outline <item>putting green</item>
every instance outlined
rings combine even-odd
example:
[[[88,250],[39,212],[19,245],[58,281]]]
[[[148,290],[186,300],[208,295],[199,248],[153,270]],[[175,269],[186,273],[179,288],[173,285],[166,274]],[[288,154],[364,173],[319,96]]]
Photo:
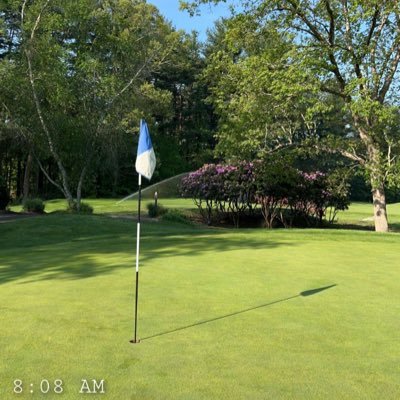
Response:
[[[23,398],[44,398],[40,386],[45,389],[48,381],[53,392],[55,379],[62,379],[63,395],[47,394],[48,398],[80,399],[83,380],[100,382],[104,378],[106,394],[91,394],[92,398],[133,399],[398,399],[400,395],[398,355],[400,351],[398,336],[400,306],[399,235],[347,230],[236,230],[206,229],[159,222],[145,224],[143,229],[140,283],[139,326],[140,345],[129,344],[133,329],[135,222],[127,220],[116,220],[101,216],[49,215],[0,225],[0,252],[1,328],[0,399],[13,399],[14,379],[23,381]]]

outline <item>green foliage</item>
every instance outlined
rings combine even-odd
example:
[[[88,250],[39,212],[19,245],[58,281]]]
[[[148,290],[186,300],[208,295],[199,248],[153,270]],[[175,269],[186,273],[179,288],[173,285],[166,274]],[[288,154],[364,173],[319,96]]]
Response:
[[[68,207],[67,211],[72,212],[70,213],[87,214],[92,214],[93,212],[93,207],[89,204],[81,201],[79,204],[75,201]]]
[[[249,150],[257,153],[270,147],[269,139],[272,131],[273,148],[300,143],[316,131],[315,115],[326,113],[324,95],[335,96],[343,106],[343,114],[350,115],[351,133],[328,143],[314,140],[312,144],[329,153],[339,154],[360,165],[365,171],[371,185],[374,203],[378,206],[375,215],[376,229],[382,231],[387,231],[384,190],[387,185],[395,186],[399,181],[400,162],[399,97],[400,31],[397,26],[400,11],[398,3],[394,1],[379,3],[375,1],[353,0],[348,1],[330,0],[302,1],[284,0],[243,1],[242,7],[232,20],[234,25],[226,34],[227,44],[232,37],[235,46],[228,46],[212,55],[208,74],[216,80],[211,97],[221,115],[220,136],[222,154],[237,153],[243,157]],[[293,47],[290,52],[267,59],[258,43],[266,43],[275,33],[279,47],[285,51],[287,43]],[[217,4],[222,0],[181,1],[183,7],[194,13],[203,4]],[[274,45],[268,44],[266,54],[270,55]],[[259,59],[251,66],[255,54]],[[235,149],[235,142],[244,145]],[[263,121],[264,125],[257,126],[257,121]]]
[[[23,165],[29,152],[33,152],[48,174],[50,183],[70,201],[79,195],[76,191],[81,187],[83,196],[115,196],[132,192],[135,156],[139,119],[145,117],[148,121],[157,157],[157,166],[153,182],[198,167],[211,158],[214,145],[213,129],[215,124],[211,106],[203,102],[207,94],[207,86],[197,78],[204,67],[203,48],[196,35],[177,31],[160,14],[154,6],[141,0],[113,0],[108,2],[88,0],[66,2],[38,0],[25,2],[22,15],[21,2],[9,1],[0,3],[0,55],[0,79],[3,84],[0,94],[0,170],[4,164],[13,177],[12,190],[18,189],[21,179],[17,179],[17,165]],[[41,190],[43,185],[31,182],[31,187],[39,187],[41,196],[47,195],[50,189]],[[39,174],[35,165],[31,181]]]
[[[260,206],[266,227],[270,228],[274,227],[275,222],[278,218],[284,226],[291,226],[293,223],[293,215],[296,214],[296,208],[303,199],[307,204],[310,199],[309,194],[306,190],[302,191],[302,196],[299,196],[302,185],[302,180],[298,170],[293,167],[289,159],[268,157],[261,162],[255,163],[255,197],[256,201]],[[291,209],[288,213],[286,208]]]
[[[292,35],[278,33],[273,23],[262,26],[256,24],[250,16],[240,15],[225,23],[224,29],[219,25],[219,42],[210,44],[207,67],[203,74],[203,79],[210,85],[210,95],[208,99],[214,106],[219,117],[217,153],[229,158],[250,159],[263,157],[272,151],[297,144],[309,136],[315,134],[316,117],[325,112],[328,106],[318,98],[318,82],[310,77],[310,72],[302,63],[297,54]]]
[[[100,2],[89,0],[67,2],[38,0],[34,2],[24,2],[23,13],[19,2],[9,3],[10,11],[24,20],[15,31],[10,28],[7,32],[14,35],[12,42],[16,44],[15,51],[0,62],[0,75],[5,88],[0,95],[0,103],[7,113],[6,118],[33,148],[40,161],[52,162],[51,180],[70,202],[74,196],[72,192],[91,182],[101,159],[103,164],[100,170],[107,169],[108,175],[118,167],[120,154],[132,156],[126,149],[135,147],[135,139],[126,133],[137,134],[138,119],[145,116],[153,128],[157,118],[170,118],[172,114],[172,93],[155,86],[155,77],[171,59],[172,52],[180,43],[180,35],[163,18],[154,6],[138,0],[132,1],[117,0],[109,2]]]
[[[169,211],[168,209],[164,207],[161,203],[157,203],[157,205],[154,203],[147,203],[146,205],[146,209],[147,207],[149,217],[154,218],[161,216],[168,213]]]
[[[31,198],[24,201],[23,208],[24,210],[30,212],[43,213],[45,208],[45,204],[42,199],[38,198]]]
[[[205,67],[205,61],[202,52],[202,46],[195,33],[182,35],[179,45],[174,50],[172,55],[173,61],[165,66],[157,75],[156,87],[165,90],[172,95],[173,117],[168,119],[158,117],[158,134],[155,139],[160,161],[160,177],[165,178],[179,173],[198,168],[211,159],[210,155],[215,143],[213,133],[215,125],[212,107],[204,102],[208,92],[207,83],[198,79]]]
[[[162,221],[174,223],[178,223],[186,225],[193,225],[193,223],[189,217],[185,213],[180,210],[176,209],[169,209],[168,212],[163,215],[162,216]]]

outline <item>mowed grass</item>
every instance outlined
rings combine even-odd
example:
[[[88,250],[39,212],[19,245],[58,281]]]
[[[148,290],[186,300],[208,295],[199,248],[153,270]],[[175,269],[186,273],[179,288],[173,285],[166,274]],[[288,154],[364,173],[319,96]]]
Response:
[[[372,204],[366,203],[352,203],[348,210],[339,212],[337,218],[337,227],[368,228],[373,229],[374,225],[373,218],[373,209]],[[90,204],[93,208],[95,214],[105,214],[114,216],[123,215],[137,215],[137,198],[122,201],[119,199],[84,199],[84,202]],[[194,203],[191,199],[177,198],[160,198],[159,203],[169,209],[174,208],[185,210],[195,210],[197,209]],[[400,232],[400,203],[387,205],[390,227],[392,230]],[[68,208],[65,199],[56,199],[54,200],[49,200],[45,202],[45,212],[50,213],[64,211]],[[142,206],[143,214],[147,214],[146,205],[153,202],[153,200],[147,198],[143,200]],[[11,207],[11,210],[15,212],[21,212],[23,207],[19,205]]]
[[[398,399],[400,395],[399,337],[400,291],[399,255],[400,235],[346,230],[258,230],[210,229],[160,222],[144,223],[141,250],[139,325],[140,345],[129,344],[133,334],[135,225],[132,220],[112,219],[102,215],[82,216],[53,214],[0,224],[0,310],[0,399],[43,398],[39,386],[42,380],[63,379],[63,395],[47,394],[49,398],[80,399],[81,379],[105,379],[106,395],[91,395],[92,398],[131,399]],[[17,396],[12,393],[14,379],[24,380],[24,394]]]
[[[347,211],[343,211],[338,213],[338,224],[352,225],[354,227],[370,227],[372,230],[374,226],[373,215],[373,208],[372,204],[366,203],[352,203]],[[388,204],[387,207],[388,217],[390,228],[395,231],[400,231],[400,203],[393,204]]]
[[[111,215],[126,214],[130,214],[137,215],[137,198],[123,201],[119,199],[84,199],[83,201],[93,207],[93,212],[96,214],[107,214]],[[191,209],[197,208],[191,199],[169,198],[165,199],[160,199],[158,203],[168,208]],[[64,211],[68,208],[65,199],[56,199],[54,200],[49,200],[45,202],[45,212],[50,213],[60,211]],[[143,213],[147,214],[146,205],[149,203],[154,203],[154,200],[147,199],[143,199],[142,206]],[[22,212],[22,205],[10,207],[13,212]]]

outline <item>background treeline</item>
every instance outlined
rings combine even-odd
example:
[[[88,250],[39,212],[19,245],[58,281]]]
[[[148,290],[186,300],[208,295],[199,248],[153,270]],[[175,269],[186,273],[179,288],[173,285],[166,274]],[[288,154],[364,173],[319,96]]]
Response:
[[[211,106],[206,104],[207,86],[199,78],[205,64],[201,46],[196,35],[176,31],[159,13],[155,7],[143,1],[82,1],[0,1],[0,173],[9,193],[16,199],[36,195],[44,198],[65,196],[68,201],[80,200],[81,196],[117,196],[133,192],[137,181],[134,167],[139,119],[145,118],[150,126],[158,161],[154,182],[196,168],[211,157],[215,141],[213,135],[216,124]]]
[[[82,196],[122,196],[135,191],[137,181],[134,167],[139,119],[144,117],[149,124],[157,157],[157,167],[152,183],[183,172],[196,170],[205,163],[216,162],[229,163],[287,157],[302,171],[321,171],[325,173],[342,168],[351,180],[351,197],[355,200],[371,200],[371,187],[379,195],[385,192],[387,201],[398,201],[399,112],[395,101],[395,90],[389,90],[386,101],[372,101],[367,91],[356,92],[363,85],[357,77],[353,82],[349,73],[348,87],[338,86],[329,63],[332,57],[324,54],[325,46],[318,51],[318,42],[304,42],[301,47],[294,31],[288,28],[294,19],[272,19],[267,16],[268,7],[255,8],[218,22],[209,33],[206,43],[200,43],[195,35],[177,31],[161,16],[156,8],[142,0],[74,0],[66,2],[59,0],[1,0],[0,5],[0,187],[17,201],[35,196],[48,198],[64,196],[71,207],[79,206]],[[374,17],[383,24],[379,34],[371,30],[377,48],[385,33],[385,21],[390,21],[396,10],[381,10],[382,14]],[[372,127],[370,148],[363,142],[362,123],[354,123],[365,117]],[[322,27],[334,16],[317,9],[309,11]],[[386,54],[386,64],[393,66],[391,56]],[[367,22],[356,26],[360,31],[367,28]],[[344,55],[342,59],[343,66],[352,59]],[[397,42],[391,30],[386,38]],[[339,21],[337,40],[342,40]],[[373,151],[377,159],[369,160]],[[345,51],[339,42],[338,51]]]

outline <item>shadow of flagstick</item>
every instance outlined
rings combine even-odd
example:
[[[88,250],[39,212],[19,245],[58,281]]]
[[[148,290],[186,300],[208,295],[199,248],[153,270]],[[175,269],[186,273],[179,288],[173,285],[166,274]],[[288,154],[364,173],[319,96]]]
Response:
[[[300,297],[304,297],[311,296],[336,286],[338,286],[335,284],[327,286],[323,287],[304,291],[299,294],[289,297],[271,302],[242,310],[221,316],[206,320],[196,322],[192,324],[166,331],[142,338],[141,337],[141,342],[142,341],[162,336],[174,333],[194,327],[206,324],[224,319],[245,313],[258,309],[266,307]]]

